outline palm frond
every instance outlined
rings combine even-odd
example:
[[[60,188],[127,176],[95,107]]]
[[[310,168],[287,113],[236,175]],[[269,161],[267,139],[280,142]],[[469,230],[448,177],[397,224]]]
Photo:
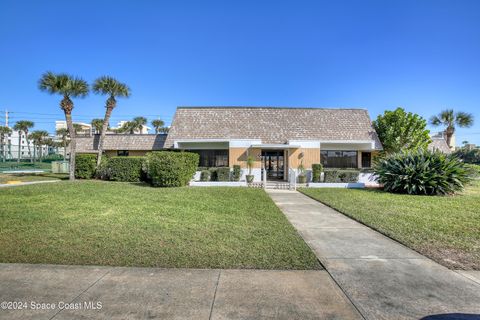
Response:
[[[456,115],[456,123],[461,127],[469,127],[473,125],[474,119],[473,115],[465,112],[458,112]]]
[[[94,93],[98,94],[109,95],[115,97],[124,97],[128,98],[130,96],[131,92],[130,88],[125,84],[120,82],[114,78],[109,76],[102,76],[94,81],[93,88]]]

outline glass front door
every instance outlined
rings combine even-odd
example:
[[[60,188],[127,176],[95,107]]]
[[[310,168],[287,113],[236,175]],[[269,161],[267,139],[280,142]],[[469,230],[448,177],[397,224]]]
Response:
[[[279,150],[277,151],[262,151],[262,155],[263,167],[266,171],[267,175],[267,179],[275,179],[284,180],[284,150]]]

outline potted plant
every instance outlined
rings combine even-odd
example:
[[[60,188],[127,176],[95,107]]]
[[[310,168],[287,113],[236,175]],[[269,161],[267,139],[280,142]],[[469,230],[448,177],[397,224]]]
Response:
[[[254,175],[252,175],[252,170],[255,160],[256,159],[252,156],[248,156],[246,161],[247,167],[249,171],[249,173],[250,174],[246,175],[246,179],[247,183],[252,183],[254,179]]]
[[[299,174],[298,177],[298,183],[303,184],[307,182],[307,179],[304,165],[303,164],[303,160],[298,167]]]

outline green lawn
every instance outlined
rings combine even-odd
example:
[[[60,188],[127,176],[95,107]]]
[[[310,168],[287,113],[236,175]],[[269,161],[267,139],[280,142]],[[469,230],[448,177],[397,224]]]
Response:
[[[4,173],[0,173],[0,184],[8,183],[6,181],[14,181],[29,182],[34,181],[57,180],[63,180],[68,179],[68,174],[63,174],[41,173],[24,173],[18,174]]]
[[[79,181],[73,183],[66,181],[47,185],[34,185],[0,189],[0,262],[133,266],[177,267],[194,268],[253,268],[276,269],[315,269],[320,267],[315,256],[263,190],[247,188],[152,188],[145,185],[96,181]]]
[[[473,185],[467,188],[463,194],[443,197],[435,196],[416,196],[392,194],[378,190],[330,189],[301,189],[302,192],[387,235],[450,268],[472,269],[480,270],[480,182],[478,181]]]

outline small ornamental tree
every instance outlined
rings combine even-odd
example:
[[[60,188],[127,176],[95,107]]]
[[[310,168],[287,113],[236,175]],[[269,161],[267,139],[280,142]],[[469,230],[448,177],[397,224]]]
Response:
[[[389,153],[398,152],[404,150],[426,149],[431,141],[427,128],[427,121],[420,116],[410,112],[407,113],[403,108],[398,108],[393,111],[385,111],[383,115],[379,115],[375,121],[373,121],[373,125],[383,146],[384,152]]]

